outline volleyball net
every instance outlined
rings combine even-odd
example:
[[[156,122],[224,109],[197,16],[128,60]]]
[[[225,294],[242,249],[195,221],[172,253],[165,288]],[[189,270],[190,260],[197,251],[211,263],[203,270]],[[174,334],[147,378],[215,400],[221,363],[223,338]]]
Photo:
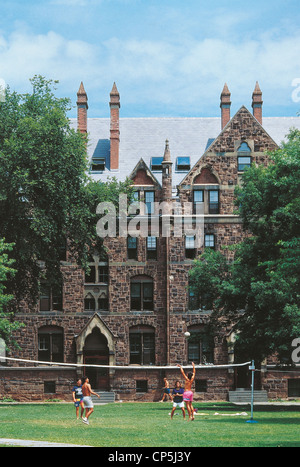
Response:
[[[119,370],[174,370],[179,368],[178,365],[161,366],[151,365],[101,365],[97,364],[77,363],[72,363],[54,362],[34,360],[11,357],[1,356],[0,360],[0,364],[4,361],[10,361],[24,363],[29,363],[35,365],[50,366],[54,366],[78,368],[97,368]],[[242,363],[218,365],[210,364],[201,365],[195,364],[195,369],[228,369],[236,367],[241,367],[246,366],[251,364],[251,361]],[[191,363],[186,365],[180,365],[185,369],[193,368]]]

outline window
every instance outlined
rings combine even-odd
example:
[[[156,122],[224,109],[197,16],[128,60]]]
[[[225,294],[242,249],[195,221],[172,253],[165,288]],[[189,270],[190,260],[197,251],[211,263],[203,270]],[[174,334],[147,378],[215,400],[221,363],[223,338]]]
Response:
[[[177,157],[176,166],[176,170],[179,171],[189,171],[190,169],[190,157]]]
[[[127,239],[127,251],[128,259],[138,260],[137,259],[137,238],[135,237],[130,237],[130,235]]]
[[[147,211],[148,215],[154,213],[154,202],[155,200],[154,191],[145,191],[145,202],[147,209]]]
[[[239,172],[243,172],[245,169],[250,167],[251,165],[251,158],[250,156],[244,157],[246,156],[239,156],[238,159],[238,170]]]
[[[200,326],[193,329],[189,329],[190,334],[191,334],[188,340],[188,362],[194,362],[198,364],[213,363],[214,358],[213,353],[214,346],[213,341],[206,326]]]
[[[95,311],[96,307],[96,303],[95,299],[91,293],[88,293],[85,297],[84,301],[84,305],[85,311]]]
[[[288,382],[288,397],[300,397],[300,379],[289,379]]]
[[[193,193],[193,213],[195,214],[198,212],[202,213],[201,212],[198,208],[197,210],[197,208],[200,204],[204,202],[204,191],[202,190],[194,190]]]
[[[136,393],[147,393],[148,391],[148,381],[146,380],[136,380]]]
[[[51,287],[52,286],[46,284],[42,284],[41,286],[40,295],[40,311],[62,311],[62,287],[57,286]]]
[[[54,381],[44,381],[44,394],[55,394],[56,392],[56,382]]]
[[[96,256],[90,258],[89,267],[89,272],[85,272],[85,283],[91,284],[104,283],[108,283],[109,272],[108,267],[108,263],[98,256],[94,255]]]
[[[145,276],[138,276],[131,280],[131,310],[136,311],[149,311],[153,310],[154,305],[153,300],[153,283],[152,279]]]
[[[245,169],[250,167],[251,163],[251,150],[247,143],[243,142],[238,149],[238,171],[242,173]]]
[[[194,259],[196,255],[195,242],[195,237],[193,236],[186,236],[185,241],[185,254],[186,258],[190,259]]]
[[[157,238],[153,236],[149,236],[151,237],[147,237],[147,259],[150,260],[152,259],[155,260],[157,259]]]
[[[205,234],[205,248],[209,248],[214,249],[215,247],[215,238],[214,234]]]
[[[103,283],[108,283],[108,266],[106,265],[99,265],[98,268],[98,282]]]
[[[151,167],[152,171],[162,171],[162,165],[163,157],[152,157],[151,160]]]
[[[202,380],[203,379],[199,380],[195,380],[195,392],[199,393],[202,392],[207,392],[207,380]]]
[[[155,336],[154,329],[150,327],[146,326],[137,326],[130,329],[130,364],[148,365],[155,364]]]
[[[209,214],[219,214],[219,191],[217,190],[209,190]]]
[[[103,172],[105,169],[105,158],[98,157],[94,157],[92,160],[91,167],[92,172]]]
[[[63,362],[63,331],[61,328],[54,326],[45,326],[40,328],[38,334],[38,358],[40,361],[55,362]]]
[[[96,269],[95,265],[89,265],[89,272],[86,272],[85,275],[85,283],[96,283]]]
[[[106,294],[101,294],[98,299],[98,310],[99,310],[103,311],[108,310],[108,298]]]

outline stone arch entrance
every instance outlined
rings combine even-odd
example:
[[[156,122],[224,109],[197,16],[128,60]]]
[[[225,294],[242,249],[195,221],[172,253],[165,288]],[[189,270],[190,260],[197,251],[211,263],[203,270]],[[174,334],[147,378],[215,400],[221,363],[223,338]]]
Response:
[[[100,332],[99,328],[95,327],[92,332],[92,333],[87,336],[83,350],[83,360],[85,365],[109,365],[109,351],[106,337]],[[108,369],[102,368],[96,368],[92,367],[84,366],[84,374],[89,377],[90,383],[93,388],[103,390],[109,390],[109,374]]]
[[[111,384],[111,378],[114,374],[114,370],[103,368],[98,368],[88,367],[88,365],[115,365],[115,347],[114,342],[115,338],[97,313],[90,319],[90,320],[80,334],[76,337],[77,359],[77,363],[81,364],[80,376],[88,376],[92,387],[94,389],[105,391],[110,390]]]

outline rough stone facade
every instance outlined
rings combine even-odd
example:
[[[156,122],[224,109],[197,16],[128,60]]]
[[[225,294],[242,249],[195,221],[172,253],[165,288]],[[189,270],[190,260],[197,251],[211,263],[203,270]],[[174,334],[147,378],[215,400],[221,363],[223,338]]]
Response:
[[[180,376],[179,369],[148,369],[149,366],[174,366],[178,363],[185,364],[196,358],[197,363],[227,364],[232,362],[232,354],[229,350],[230,328],[208,341],[209,312],[201,309],[191,309],[189,300],[188,273],[193,261],[187,252],[185,236],[175,237],[171,221],[171,234],[168,238],[157,236],[155,256],[148,257],[147,238],[139,237],[133,249],[134,257],[130,257],[127,238],[106,238],[107,263],[94,258],[93,266],[99,273],[89,280],[71,258],[61,264],[64,278],[61,310],[49,305],[49,310],[41,311],[39,303],[33,310],[24,303],[17,318],[27,326],[15,334],[20,347],[13,356],[36,361],[48,352],[52,361],[59,357],[64,363],[75,364],[130,365],[130,369],[97,370],[89,368],[36,366],[29,363],[10,362],[0,368],[0,397],[9,396],[17,400],[31,401],[53,398],[71,400],[71,390],[76,378],[84,373],[90,377],[94,389],[115,391],[118,400],[159,400],[162,395],[163,378],[167,376],[172,386]],[[221,252],[223,247],[239,243],[247,234],[235,212],[234,189],[240,182],[239,159],[241,144],[245,144],[253,164],[268,164],[266,152],[276,149],[276,145],[255,117],[243,106],[230,121],[230,98],[227,86],[222,119],[222,131],[179,185],[176,200],[185,205],[184,216],[193,217],[194,191],[202,191],[204,215],[203,233],[209,236],[210,246]],[[228,400],[228,390],[236,389],[241,379],[237,369],[208,369],[197,371],[195,386],[195,400]],[[162,167],[162,186],[142,159],[132,171],[131,178],[142,202],[147,199],[147,192],[152,191],[157,202],[170,200],[172,193],[172,168],[167,145]],[[270,397],[287,397],[289,375],[265,371],[262,375],[260,387],[268,390]],[[119,96],[115,85],[110,99],[113,118],[111,129],[114,141],[112,159],[114,169],[118,163],[119,127],[118,120]],[[79,131],[86,132],[87,97],[82,84],[78,97]],[[193,347],[183,334],[188,331],[197,338]],[[194,248],[193,256],[197,256],[204,249],[202,245]],[[249,385],[249,376],[246,369],[243,383]],[[213,206],[211,202],[211,192],[218,193]],[[234,253],[224,251],[230,261]]]

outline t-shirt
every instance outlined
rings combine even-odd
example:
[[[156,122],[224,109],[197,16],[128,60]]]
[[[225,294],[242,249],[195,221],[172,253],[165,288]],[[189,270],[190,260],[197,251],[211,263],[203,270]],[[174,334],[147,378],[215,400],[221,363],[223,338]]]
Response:
[[[182,402],[183,400],[184,389],[182,388],[174,388],[173,391],[173,402],[178,403]]]
[[[74,386],[72,392],[75,392],[75,399],[81,399],[83,398],[82,387],[83,386]]]

